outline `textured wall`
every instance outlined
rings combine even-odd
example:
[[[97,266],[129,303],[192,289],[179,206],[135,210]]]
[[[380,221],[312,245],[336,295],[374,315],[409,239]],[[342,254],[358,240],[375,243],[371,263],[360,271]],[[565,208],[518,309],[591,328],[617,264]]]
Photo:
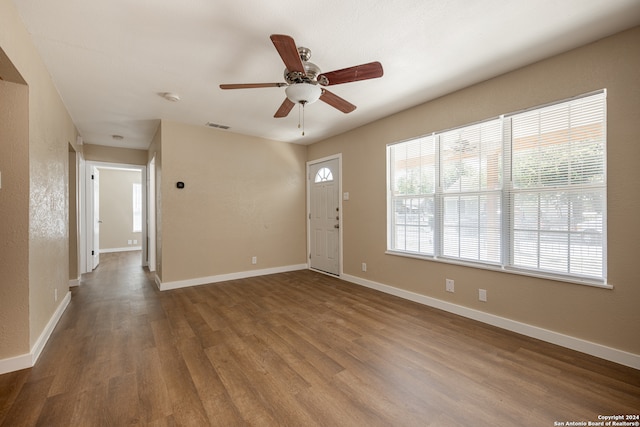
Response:
[[[28,145],[29,205],[28,217],[29,237],[28,249],[29,349],[38,340],[68,290],[69,271],[68,196],[68,145],[77,150],[76,143],[77,132],[55,88],[47,70],[20,18],[12,2],[8,0],[0,0],[0,46],[28,86],[28,123],[29,141]],[[53,297],[57,292],[58,300]]]
[[[83,145],[83,154],[86,161],[97,161],[109,163],[113,163],[137,165],[147,165],[147,150],[141,150],[103,146],[91,144],[90,142]]]
[[[134,183],[142,184],[142,175],[140,171],[129,171],[113,169],[99,168],[100,176],[100,208],[99,217],[102,222],[100,226],[100,249],[125,248],[129,246],[142,246],[142,232],[133,232],[133,206],[132,187]],[[127,240],[137,240],[136,244],[129,245]]]
[[[450,302],[640,355],[640,311],[637,306],[640,296],[640,271],[637,267],[637,255],[640,251],[640,193],[637,188],[640,178],[638,137],[640,133],[640,27],[470,87],[309,147],[309,160],[337,153],[343,153],[343,189],[350,192],[351,200],[344,202],[344,273]],[[556,101],[606,87],[608,95],[608,282],[615,287],[610,290],[385,254],[386,246],[386,144],[474,122],[530,107]],[[456,290],[455,294],[445,293],[445,278],[455,278]],[[488,289],[488,303],[478,302],[477,288]],[[361,262],[368,262],[368,272],[361,272]]]
[[[78,165],[78,154],[69,145],[68,164],[68,179],[69,189],[68,188],[69,199],[69,280],[77,280],[80,278],[79,259],[79,221],[78,217],[79,209],[79,195],[77,182],[79,170]]]
[[[162,281],[166,282],[306,263],[305,206],[305,173],[306,147],[297,145],[244,136],[207,128],[162,121]],[[185,183],[185,189],[176,189],[177,180]],[[251,265],[252,256],[258,256],[258,264]]]
[[[0,155],[1,188],[0,193],[0,359],[27,353],[29,349],[29,296],[28,279],[29,221],[28,126],[28,89],[26,85],[11,83],[0,80]]]
[[[155,164],[155,201],[156,207],[155,212],[152,212],[148,215],[155,215],[156,235],[156,259],[155,272],[159,279],[162,280],[162,195],[162,153],[161,148],[162,128],[162,124],[160,124],[149,147],[147,164],[154,160]]]

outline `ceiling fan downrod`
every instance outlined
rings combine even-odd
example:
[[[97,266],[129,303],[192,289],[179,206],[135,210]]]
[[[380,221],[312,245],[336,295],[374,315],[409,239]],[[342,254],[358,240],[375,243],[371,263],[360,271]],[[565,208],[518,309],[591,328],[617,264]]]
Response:
[[[298,129],[302,128],[302,136],[305,136],[305,131],[304,116],[305,106],[307,103],[306,101],[302,101],[298,103],[299,107]]]

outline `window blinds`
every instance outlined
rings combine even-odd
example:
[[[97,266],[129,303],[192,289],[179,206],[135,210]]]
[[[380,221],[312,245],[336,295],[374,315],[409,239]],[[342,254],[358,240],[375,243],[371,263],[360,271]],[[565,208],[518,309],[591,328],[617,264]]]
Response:
[[[512,227],[511,262],[512,266],[571,275],[605,277],[606,172],[605,168],[606,114],[605,93],[598,94],[510,116],[506,122],[511,134],[511,176],[512,188],[507,198],[510,205]]]
[[[388,145],[388,250],[431,258],[475,263],[513,270],[600,283],[606,281],[606,94],[604,90],[597,93],[402,142]]]

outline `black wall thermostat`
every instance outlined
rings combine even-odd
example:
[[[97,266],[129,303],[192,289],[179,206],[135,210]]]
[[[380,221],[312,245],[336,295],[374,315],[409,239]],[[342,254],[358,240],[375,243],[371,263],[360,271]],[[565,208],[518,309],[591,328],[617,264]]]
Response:
[[[184,188],[185,185],[184,182],[177,182],[176,186],[178,186],[176,187],[180,189]]]

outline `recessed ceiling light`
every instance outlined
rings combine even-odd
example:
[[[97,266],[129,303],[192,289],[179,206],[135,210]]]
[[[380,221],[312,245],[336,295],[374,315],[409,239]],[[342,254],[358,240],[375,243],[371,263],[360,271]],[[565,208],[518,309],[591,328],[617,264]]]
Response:
[[[122,140],[125,138],[121,135],[114,134],[113,136],[112,134],[112,138],[115,140]]]
[[[173,102],[177,102],[180,101],[180,97],[178,94],[167,92],[163,93],[162,92],[162,97],[169,101]]]

